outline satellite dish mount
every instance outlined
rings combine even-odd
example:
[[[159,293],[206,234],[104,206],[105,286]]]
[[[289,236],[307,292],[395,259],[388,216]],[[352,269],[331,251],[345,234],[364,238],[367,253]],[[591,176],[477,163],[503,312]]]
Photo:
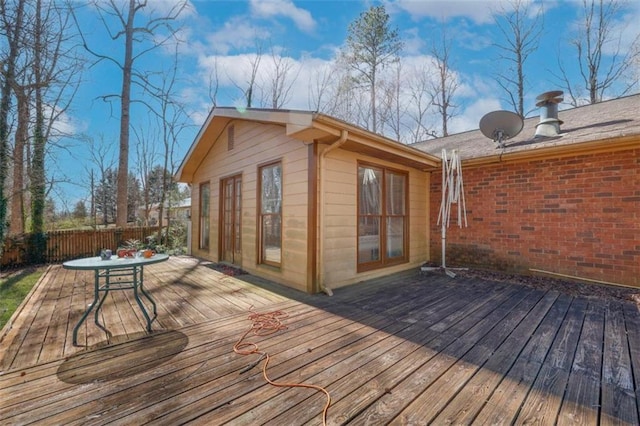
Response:
[[[481,131],[483,135],[497,143],[499,148],[503,148],[505,141],[518,135],[523,127],[523,120],[519,115],[510,111],[503,110],[499,110],[488,113],[481,118],[479,125]]]

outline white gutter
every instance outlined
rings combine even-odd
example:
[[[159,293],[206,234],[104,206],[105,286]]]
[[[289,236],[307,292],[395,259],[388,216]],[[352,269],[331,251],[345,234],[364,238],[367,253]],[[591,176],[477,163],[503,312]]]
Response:
[[[319,161],[318,172],[320,176],[318,181],[320,186],[319,191],[318,226],[318,260],[318,283],[320,286],[321,290],[330,296],[333,294],[331,289],[324,283],[324,243],[325,237],[323,224],[325,212],[325,186],[323,168],[324,170],[324,160],[328,153],[338,148],[346,142],[348,137],[348,131],[343,129],[341,132],[340,137],[330,145],[320,154]]]

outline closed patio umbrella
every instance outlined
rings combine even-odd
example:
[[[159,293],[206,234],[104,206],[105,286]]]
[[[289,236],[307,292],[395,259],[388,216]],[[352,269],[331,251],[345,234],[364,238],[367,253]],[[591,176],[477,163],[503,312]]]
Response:
[[[457,204],[457,223],[460,228],[468,226],[466,212],[461,161],[458,152],[454,148],[448,156],[446,149],[442,149],[442,196],[440,209],[437,222],[441,227],[441,255],[442,259],[440,268],[423,267],[422,271],[441,269],[450,277],[455,277],[456,274],[446,268],[446,231],[450,224],[451,210],[453,204]]]

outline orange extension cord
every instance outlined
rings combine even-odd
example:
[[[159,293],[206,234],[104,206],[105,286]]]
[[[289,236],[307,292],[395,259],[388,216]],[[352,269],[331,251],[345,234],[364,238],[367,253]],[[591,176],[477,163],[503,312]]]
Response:
[[[250,365],[246,371],[259,363],[264,358],[266,358],[262,371],[264,379],[270,384],[277,387],[297,387],[310,388],[325,393],[327,400],[323,412],[323,425],[326,425],[326,421],[327,413],[331,403],[331,398],[329,392],[322,387],[316,385],[301,383],[297,383],[275,382],[269,379],[266,373],[270,358],[269,354],[260,350],[256,343],[248,342],[244,342],[244,339],[250,334],[261,336],[272,334],[287,328],[280,320],[287,318],[288,314],[279,310],[260,314],[255,312],[250,308],[249,318],[252,322],[251,326],[233,347],[234,352],[241,355],[246,355],[257,354],[261,355],[260,359],[254,364]]]

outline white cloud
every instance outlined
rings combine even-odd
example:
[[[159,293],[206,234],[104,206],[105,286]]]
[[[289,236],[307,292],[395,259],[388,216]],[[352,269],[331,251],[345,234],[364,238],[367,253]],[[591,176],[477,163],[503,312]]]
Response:
[[[207,36],[210,51],[222,54],[227,54],[232,50],[238,49],[241,50],[249,48],[255,49],[257,41],[270,38],[270,32],[266,29],[255,25],[244,17],[238,16],[229,20],[217,31]]]
[[[489,112],[502,109],[499,99],[495,98],[486,97],[477,99],[476,101],[470,104],[458,115],[452,118],[449,127],[450,134],[453,134],[479,128],[479,122],[482,117]]]
[[[195,13],[195,8],[191,1],[187,0],[154,0],[148,4],[153,11],[157,12],[159,16],[174,16],[178,12],[180,12],[180,17],[183,18],[191,16]],[[143,7],[142,12],[146,11]]]
[[[206,118],[210,106],[204,98],[208,85],[208,77],[217,67],[220,87],[217,100],[219,106],[228,106],[244,104],[241,89],[249,80],[251,65],[256,59],[255,53],[249,54],[208,56],[200,58],[199,63],[201,83],[199,87],[202,98],[198,111],[194,111],[191,115],[195,122],[200,123]],[[453,71],[460,84],[457,90],[455,103],[460,106],[455,111],[456,115],[451,119],[449,126],[450,134],[478,128],[479,119],[488,112],[502,108],[499,96],[491,82],[474,75],[465,75],[458,70]],[[298,59],[287,57],[283,59],[292,66],[289,77],[291,86],[290,95],[284,109],[315,109],[311,98],[321,79],[334,72],[333,61],[314,57]],[[434,58],[426,55],[403,56],[403,81],[408,84],[409,79],[414,78],[416,72],[428,69]],[[258,92],[270,87],[269,83],[273,69],[273,59],[270,54],[264,54],[261,59],[259,73],[257,77]],[[427,118],[430,122],[425,124],[437,129],[439,124],[435,109],[431,109],[431,115]],[[408,92],[402,95],[404,104],[411,110],[414,106]],[[260,104],[260,92],[254,98],[254,107],[268,107],[268,100],[263,99],[265,103]],[[330,85],[336,81],[329,81]]]
[[[407,55],[413,55],[418,54],[424,50],[425,46],[425,40],[421,37],[419,29],[414,27],[415,28],[408,29],[403,32],[403,53]]]
[[[447,21],[453,18],[460,17],[465,17],[474,21],[479,24],[485,24],[493,22],[492,14],[495,8],[504,2],[494,0],[490,1],[484,0],[457,0],[453,1],[437,0],[424,0],[420,1],[412,0],[391,0],[389,5],[400,9],[410,14],[415,21],[426,17],[430,17],[438,20]]]
[[[262,18],[270,18],[279,16],[283,16],[292,20],[298,29],[304,32],[309,33],[313,32],[316,28],[316,22],[309,11],[299,8],[293,4],[292,0],[251,0],[250,3],[251,10],[254,16]]]
[[[220,106],[229,106],[241,100],[242,96],[241,88],[247,85],[250,79],[252,65],[259,58],[253,53],[250,54],[200,56],[198,63],[200,79],[201,94],[205,94],[209,84],[209,76],[217,71],[219,87],[217,101]],[[290,93],[283,108],[292,109],[309,109],[309,85],[319,70],[327,67],[333,62],[317,58],[309,58],[297,59],[287,56],[282,57],[275,53],[276,60],[282,59],[282,64],[288,64],[287,86],[291,85]],[[257,93],[254,98],[254,106],[259,107],[261,101],[268,107],[267,93],[264,92],[269,89],[275,72],[274,59],[271,54],[263,54],[260,58],[259,72],[256,78]]]
[[[604,53],[610,55],[618,54],[618,50],[625,52],[630,51],[631,49],[640,47],[640,32],[638,24],[640,21],[640,7],[636,7],[635,10],[630,10],[619,18],[621,19],[613,22],[611,34],[612,41],[604,45]]]

